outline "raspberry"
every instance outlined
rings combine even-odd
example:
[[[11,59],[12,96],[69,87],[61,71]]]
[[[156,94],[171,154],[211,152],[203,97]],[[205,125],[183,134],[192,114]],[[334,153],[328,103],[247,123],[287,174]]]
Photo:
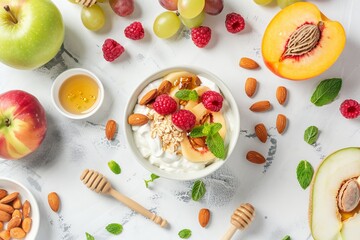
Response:
[[[172,114],[172,121],[175,126],[185,131],[188,131],[192,129],[195,125],[196,120],[196,116],[190,111],[186,110],[180,110]]]
[[[223,102],[223,98],[221,94],[217,92],[213,91],[207,91],[201,96],[201,100],[206,109],[207,109],[214,112],[218,112],[221,110]]]
[[[153,104],[153,109],[158,113],[162,115],[165,115],[170,114],[176,111],[177,109],[177,103],[173,98],[166,94],[162,94],[156,98],[154,103]]]
[[[226,26],[228,32],[233,33],[237,33],[241,31],[245,28],[245,21],[243,17],[239,14],[232,12],[234,13],[231,13],[227,14],[225,22],[225,26]]]
[[[139,40],[143,38],[144,36],[144,29],[141,23],[136,21],[134,22],[125,28],[124,33],[127,38],[134,40]]]
[[[340,107],[340,111],[343,116],[348,119],[353,119],[358,117],[359,115],[360,117],[360,105],[356,100],[348,99],[342,103]]]
[[[103,55],[106,61],[112,62],[116,59],[125,51],[124,47],[114,40],[112,39],[106,39],[102,47]]]
[[[192,28],[191,31],[191,36],[194,43],[197,47],[202,48],[206,46],[209,42],[211,38],[211,30],[209,27],[203,26],[199,26],[201,27]]]

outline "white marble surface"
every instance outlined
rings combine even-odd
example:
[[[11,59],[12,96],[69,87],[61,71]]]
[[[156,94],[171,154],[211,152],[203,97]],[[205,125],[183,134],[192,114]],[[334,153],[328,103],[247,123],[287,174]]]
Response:
[[[190,228],[193,232],[191,239],[219,239],[227,229],[232,212],[242,202],[250,202],[257,208],[256,220],[246,232],[236,234],[234,239],[263,240],[281,239],[288,234],[295,240],[311,239],[308,223],[308,211],[309,189],[303,191],[296,180],[296,166],[300,160],[307,159],[316,167],[325,156],[340,148],[360,145],[360,119],[350,121],[342,117],[338,110],[340,103],[347,98],[353,98],[359,101],[360,49],[360,2],[355,0],[332,1],[328,0],[313,0],[329,18],[339,20],[347,31],[347,45],[342,55],[333,67],[317,78],[303,82],[288,81],[275,76],[263,64],[260,51],[261,38],[267,24],[279,9],[275,7],[261,7],[251,1],[225,0],[225,8],[221,14],[215,17],[207,16],[204,24],[213,28],[213,36],[210,45],[204,49],[196,48],[189,37],[189,32],[184,29],[175,40],[159,40],[152,32],[153,19],[163,10],[156,0],[150,1],[137,0],[135,13],[130,18],[122,18],[113,14],[109,6],[104,4],[108,19],[105,29],[95,34],[83,28],[80,18],[80,7],[63,0],[54,0],[63,16],[66,27],[64,47],[55,59],[40,69],[32,71],[19,71],[0,64],[0,92],[12,89],[20,89],[30,92],[38,98],[46,109],[48,120],[48,133],[40,149],[22,161],[10,161],[0,160],[0,175],[18,180],[28,187],[35,195],[41,209],[41,228],[37,240],[74,239],[85,239],[85,231],[93,234],[98,240],[117,239],[178,239],[177,232],[184,228]],[[207,188],[206,196],[199,202],[192,201],[189,195],[192,182],[179,182],[160,178],[147,190],[143,181],[151,175],[139,165],[131,154],[124,138],[122,124],[124,107],[134,88],[147,76],[160,69],[184,64],[206,68],[222,78],[235,96],[241,116],[241,130],[237,148],[223,167],[212,175],[203,179]],[[84,67],[96,73],[104,83],[107,97],[103,113],[87,121],[74,121],[65,118],[56,111],[50,100],[50,88],[55,77],[64,70],[72,67]],[[109,197],[98,195],[86,189],[78,179],[84,168],[95,169],[105,174],[117,189],[167,219],[171,225],[171,229],[162,229]],[[343,77],[343,87],[338,98],[332,104],[319,108],[309,102],[313,90],[320,80],[331,77]],[[114,38],[126,48],[125,54],[112,64],[102,58],[101,45],[108,36]],[[242,33],[234,35],[228,33],[224,26],[225,15],[231,11],[239,12],[246,18],[247,27]],[[140,20],[145,27],[146,37],[139,42],[124,38],[123,29],[134,20]],[[104,125],[109,117],[117,120],[121,127],[115,141],[109,143],[104,136]],[[275,107],[269,112],[255,114],[247,109],[254,100],[270,99]],[[246,152],[252,149],[265,153],[267,160],[265,167],[248,163],[245,158]],[[256,77],[261,84],[254,99],[249,99],[244,92],[244,82],[247,77]],[[303,141],[303,131],[312,124],[320,128],[320,136],[316,144],[311,146]],[[253,126],[261,121],[268,127],[270,138],[265,145],[261,143],[254,137]],[[60,214],[52,213],[47,204],[47,193],[57,191],[62,201]],[[242,70],[237,63],[242,56],[252,57],[262,65],[259,71]],[[287,115],[290,125],[282,137],[275,131],[275,119],[278,112]],[[196,220],[199,209],[205,207],[211,209],[212,219],[207,229],[201,228]],[[289,88],[289,100],[285,107],[276,104],[275,91],[280,84]],[[104,227],[111,222],[121,223],[125,228],[119,237],[109,235]],[[122,166],[122,173],[116,176],[107,168],[107,161],[115,159]]]

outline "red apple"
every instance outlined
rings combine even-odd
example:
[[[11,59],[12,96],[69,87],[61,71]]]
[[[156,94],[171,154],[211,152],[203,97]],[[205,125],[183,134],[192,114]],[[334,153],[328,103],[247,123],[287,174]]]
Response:
[[[47,123],[44,109],[36,97],[26,92],[18,90],[13,90],[0,95],[0,158],[11,159],[19,159],[35,151],[40,145],[45,137],[47,129]]]

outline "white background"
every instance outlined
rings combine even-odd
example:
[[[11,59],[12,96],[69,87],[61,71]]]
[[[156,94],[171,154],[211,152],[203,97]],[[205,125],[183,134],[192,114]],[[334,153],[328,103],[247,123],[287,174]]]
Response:
[[[346,48],[334,66],[320,76],[309,81],[295,82],[282,79],[271,73],[263,63],[261,55],[261,39],[268,22],[279,10],[277,6],[264,7],[258,6],[251,0],[226,0],[223,12],[217,16],[207,16],[204,25],[212,28],[212,40],[206,48],[200,49],[193,44],[186,28],[173,40],[160,40],[152,33],[152,24],[156,16],[165,10],[154,0],[137,0],[134,14],[126,19],[114,14],[108,4],[101,4],[106,11],[107,21],[105,28],[97,33],[91,32],[82,26],[80,17],[81,7],[64,0],[54,0],[63,15],[66,28],[64,48],[56,58],[45,66],[33,71],[19,71],[0,64],[0,92],[15,89],[22,89],[36,96],[46,109],[48,120],[48,132],[44,142],[38,151],[21,161],[10,161],[0,160],[0,175],[18,180],[28,187],[34,194],[41,209],[41,226],[38,240],[73,239],[85,239],[85,232],[91,233],[97,240],[118,239],[178,239],[177,232],[186,227],[193,231],[192,239],[219,239],[228,228],[231,214],[242,202],[251,202],[256,208],[256,219],[246,232],[235,234],[234,239],[263,240],[278,240],[288,234],[295,240],[311,239],[308,218],[309,189],[303,191],[296,180],[296,166],[300,160],[307,159],[316,168],[325,156],[338,149],[350,146],[360,146],[360,119],[348,120],[342,117],[338,109],[343,100],[350,98],[360,101],[359,77],[360,73],[360,2],[351,0],[320,0],[314,1],[328,18],[341,21],[347,34]],[[238,146],[223,167],[212,175],[203,179],[208,192],[200,202],[191,201],[189,194],[193,182],[180,182],[160,178],[146,190],[143,180],[149,178],[150,173],[145,170],[136,162],[127,145],[123,134],[124,108],[130,94],[143,79],[160,69],[184,64],[207,69],[220,77],[231,90],[237,102],[241,117],[241,129]],[[56,111],[50,100],[50,89],[53,81],[64,69],[80,66],[94,72],[104,82],[107,99],[102,113],[87,121],[75,121],[67,119]],[[84,168],[96,169],[108,177],[115,188],[167,219],[171,225],[170,230],[161,228],[112,199],[90,191],[78,180]],[[334,77],[343,77],[343,86],[338,98],[328,106],[316,107],[310,101],[310,96],[320,80]],[[108,63],[103,59],[101,48],[105,38],[114,38],[125,47],[126,51],[116,62]],[[246,20],[246,29],[241,33],[232,35],[226,31],[224,24],[226,14],[233,11],[241,14]],[[142,21],[146,32],[144,40],[134,41],[124,38],[123,29],[135,20]],[[104,137],[104,125],[111,117],[119,123],[120,129],[115,141],[109,143]],[[313,147],[303,141],[303,132],[310,125],[318,126],[321,132],[317,142]],[[267,156],[267,167],[248,163],[245,157],[248,150],[257,150]],[[253,113],[248,110],[253,101],[269,99],[274,107],[269,113]],[[255,77],[260,84],[254,99],[249,99],[244,92],[244,82],[247,77]],[[271,138],[264,144],[254,137],[254,125],[262,121],[268,128]],[[62,203],[59,214],[53,213],[48,207],[47,194],[55,190],[60,195]],[[238,65],[239,59],[244,56],[251,57],[261,64],[261,69],[254,71],[242,70]],[[284,113],[289,118],[289,126],[284,135],[280,136],[275,129],[275,120],[278,113]],[[276,88],[281,85],[286,86],[290,92],[288,102],[284,107],[277,104],[275,97]],[[202,208],[210,208],[212,216],[210,223],[206,229],[201,228],[197,219],[198,211]],[[119,237],[112,236],[106,232],[105,226],[113,222],[123,223],[124,231]],[[116,176],[107,168],[107,161],[114,159],[121,165],[122,173]],[[79,61],[74,61],[68,53]]]

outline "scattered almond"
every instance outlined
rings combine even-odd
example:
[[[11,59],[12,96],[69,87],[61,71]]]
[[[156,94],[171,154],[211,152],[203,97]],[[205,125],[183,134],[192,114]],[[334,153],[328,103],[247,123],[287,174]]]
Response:
[[[14,208],[12,206],[5,204],[0,204],[0,211],[3,211],[8,213],[11,214],[14,212]]]
[[[0,189],[0,200],[7,196],[8,194],[8,192],[6,190],[2,189]]]
[[[113,140],[117,129],[117,125],[115,120],[108,120],[105,128],[105,134],[107,139],[109,140]]]
[[[255,125],[255,131],[256,135],[261,142],[265,143],[267,139],[267,130],[264,124],[262,123]]]
[[[13,227],[10,231],[10,237],[12,238],[21,239],[25,238],[26,234],[24,230],[22,228],[18,227],[14,228]]]
[[[287,96],[287,89],[283,86],[279,86],[277,89],[276,93],[276,97],[280,105],[282,105],[286,102]]]
[[[2,238],[4,240],[10,240],[10,231],[6,230],[2,230],[4,231],[0,232],[0,238]]]
[[[249,58],[244,57],[242,58],[241,58],[239,63],[240,67],[247,69],[257,69],[259,67],[258,63],[253,60]]]
[[[165,94],[169,94],[171,90],[172,86],[172,83],[170,81],[164,80],[164,82],[163,80],[158,88],[158,95]]]
[[[25,218],[22,223],[22,228],[26,233],[30,232],[31,227],[32,223],[32,219],[30,218]]]
[[[29,201],[27,200],[26,200],[23,205],[22,212],[23,217],[26,218],[30,216],[31,210],[31,206]]]
[[[128,124],[135,126],[140,126],[146,124],[149,120],[149,119],[146,115],[140,114],[131,114],[128,118]]]
[[[285,130],[287,125],[287,120],[286,116],[282,114],[278,114],[276,121],[276,126],[278,133],[282,134]]]
[[[248,97],[252,97],[256,91],[257,85],[257,80],[254,78],[247,78],[246,82],[245,83],[245,91]]]
[[[246,156],[246,159],[251,162],[257,164],[262,164],[266,162],[265,157],[261,154],[255,151],[249,151]]]
[[[22,218],[22,214],[20,210],[15,210],[12,215],[12,218],[17,217]]]
[[[21,224],[22,219],[18,217],[13,217],[15,218],[12,218],[9,222],[7,226],[7,230],[11,230],[12,228],[19,227]]]
[[[58,212],[60,205],[60,200],[58,194],[54,192],[51,192],[48,196],[48,202],[50,207],[54,212]]]
[[[198,219],[200,224],[204,229],[208,224],[210,219],[210,213],[209,209],[204,208],[199,211]]]
[[[18,197],[19,193],[18,192],[14,192],[10,194],[5,197],[4,198],[0,200],[0,203],[6,203],[4,204],[12,202],[14,200]]]
[[[269,101],[258,101],[251,105],[249,109],[254,112],[263,112],[269,110],[271,107],[271,105]]]
[[[155,99],[158,94],[157,93],[157,89],[153,89],[151,90],[142,97],[142,98],[139,102],[140,105],[145,105],[149,103],[150,102]]]
[[[4,226],[3,222],[0,222],[0,231],[2,231]]]
[[[12,216],[8,213],[4,211],[1,211],[0,209],[0,221],[2,222],[6,222],[10,221],[11,217]]]
[[[22,205],[21,201],[19,196],[13,201],[12,206],[14,209],[21,209]]]

